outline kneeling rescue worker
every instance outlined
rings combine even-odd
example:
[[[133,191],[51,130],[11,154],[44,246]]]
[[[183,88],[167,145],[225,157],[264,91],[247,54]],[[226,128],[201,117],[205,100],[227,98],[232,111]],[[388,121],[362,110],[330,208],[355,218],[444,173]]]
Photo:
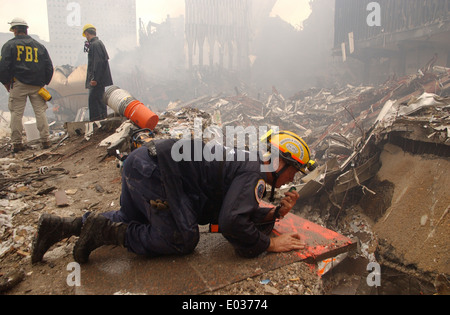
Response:
[[[117,211],[100,214],[88,214],[79,218],[63,218],[46,214],[41,216],[32,249],[32,264],[41,261],[45,253],[53,244],[71,236],[79,236],[73,251],[75,261],[86,264],[92,251],[103,245],[121,245],[136,254],[151,257],[176,254],[183,255],[193,252],[199,241],[199,225],[212,224],[231,243],[238,254],[244,257],[253,258],[265,252],[286,252],[303,249],[305,245],[298,234],[286,234],[276,237],[270,236],[274,223],[289,213],[300,197],[296,191],[286,192],[277,210],[259,205],[266,191],[266,182],[272,186],[272,197],[275,189],[292,182],[296,173],[314,169],[315,162],[311,160],[308,146],[300,137],[290,132],[275,133],[271,131],[262,139],[268,147],[279,150],[278,154],[271,154],[273,161],[266,161],[257,154],[257,160],[250,158],[250,153],[205,143],[200,140],[155,140],[131,153],[125,162],[122,177],[121,209]],[[199,145],[203,152],[209,151],[216,156],[224,156],[223,160],[193,157]],[[180,146],[183,150],[181,162],[174,159],[174,152],[180,153]],[[273,171],[267,171],[261,167],[273,162],[275,166]]]

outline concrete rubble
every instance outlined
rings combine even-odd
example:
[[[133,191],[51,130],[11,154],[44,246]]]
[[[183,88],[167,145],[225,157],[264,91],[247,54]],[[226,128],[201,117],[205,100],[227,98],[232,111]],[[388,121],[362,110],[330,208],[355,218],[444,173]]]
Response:
[[[362,209],[360,205],[349,205],[349,199],[354,198],[355,193],[363,195],[363,199],[380,198],[380,191],[368,186],[376,177],[382,166],[380,156],[386,143],[392,143],[413,154],[428,154],[448,159],[449,155],[450,87],[450,70],[439,67],[428,73],[423,73],[399,79],[392,79],[379,86],[349,86],[339,89],[329,89],[311,90],[300,92],[290,99],[286,99],[274,89],[266,101],[256,100],[245,95],[204,97],[176,107],[179,112],[169,113],[168,125],[173,126],[173,117],[185,117],[188,112],[195,108],[210,114],[207,120],[224,128],[228,126],[275,126],[296,132],[307,140],[321,165],[317,170],[298,180],[297,187],[301,197],[301,203],[296,210],[298,214],[311,218],[324,225],[333,227],[345,235],[360,238],[360,246],[359,255],[368,261],[380,260],[403,272],[409,272],[416,276],[431,282],[442,270],[434,273],[427,270],[422,273],[406,269],[397,261],[392,265],[385,258],[377,256],[376,244],[379,240],[373,229],[373,223],[367,223],[372,219],[365,216],[367,209]],[[320,204],[325,210],[319,210],[319,216],[311,210]],[[333,261],[336,266],[343,257],[338,257]],[[185,124],[194,119],[188,114]],[[448,210],[439,218],[445,218]],[[285,192],[281,190],[278,196]]]
[[[303,215],[320,224],[334,227],[338,230],[345,226],[340,232],[350,237],[365,233],[365,240],[360,240],[360,255],[370,261],[376,260],[373,245],[376,237],[355,205],[346,209],[346,202],[355,187],[363,195],[377,195],[369,183],[381,168],[380,147],[388,141],[400,145],[407,151],[422,154],[434,154],[449,159],[450,111],[450,69],[439,67],[432,71],[402,78],[393,78],[378,86],[348,86],[332,89],[312,89],[300,92],[288,100],[274,88],[266,100],[256,99],[244,94],[206,96],[187,102],[178,102],[170,105],[167,111],[159,114],[160,122],[153,133],[156,138],[182,137],[187,130],[195,134],[194,119],[201,119],[203,128],[215,126],[223,130],[228,126],[265,126],[269,127],[276,126],[283,130],[290,130],[299,134],[309,143],[320,167],[295,183],[301,197],[301,204],[296,210],[297,214]],[[24,171],[23,161],[19,161],[14,158],[1,158],[0,163],[0,206],[0,262],[13,252],[28,258],[35,226],[31,225],[13,226],[12,219],[19,213],[40,211],[47,201],[40,198],[54,192],[55,187],[48,186],[44,179],[67,175],[63,168],[51,167]],[[116,128],[116,133],[104,139],[100,146],[107,147],[108,155],[129,150],[130,135],[138,129],[127,120],[114,118],[114,123],[107,126],[111,130]],[[65,129],[55,130],[55,134],[61,131],[73,138],[87,123],[79,122],[66,124]],[[5,137],[1,142],[3,152],[10,150]],[[89,129],[94,134],[103,127],[101,123]],[[321,213],[312,211],[318,204],[325,205]],[[55,144],[66,138],[56,136],[53,140]],[[427,217],[422,216],[421,225],[427,224]],[[89,145],[90,137],[86,137],[85,142]],[[64,192],[71,195],[71,189]],[[277,195],[283,194],[283,188]]]
[[[296,132],[307,140],[321,166],[316,170],[296,182],[302,204],[296,211],[303,215],[310,215],[318,222],[339,229],[338,222],[347,219],[345,235],[353,236],[364,235],[363,240],[360,239],[360,255],[369,261],[376,261],[374,245],[378,239],[363,214],[366,209],[361,209],[359,205],[347,206],[349,196],[355,194],[355,190],[365,196],[380,194],[367,186],[374,179],[382,166],[380,159],[383,146],[388,142],[399,145],[412,154],[430,154],[449,158],[450,69],[439,67],[428,73],[420,73],[400,79],[393,78],[378,86],[347,86],[340,89],[314,89],[300,92],[290,99],[286,99],[273,87],[273,92],[265,101],[257,100],[243,94],[232,96],[205,96],[186,103],[173,104],[171,110],[161,114],[161,122],[155,132],[159,136],[172,136],[181,137],[187,128],[195,135],[194,119],[201,118],[203,128],[213,125],[225,131],[226,126],[268,126],[276,126],[282,129]],[[317,201],[326,198],[328,212],[318,216],[309,211]],[[280,190],[278,197],[285,191]],[[337,261],[343,261],[342,256]]]
[[[190,102],[174,104],[170,110],[176,113],[180,109],[193,108],[201,110],[211,115],[212,123],[224,128],[228,126],[278,126],[283,129],[295,132],[306,139],[316,153],[316,157],[326,161],[336,156],[340,162],[347,156],[351,154],[368,131],[376,125],[380,125],[382,120],[391,120],[395,117],[408,116],[424,107],[430,107],[448,104],[448,99],[441,97],[447,95],[450,89],[450,75],[440,70],[423,75],[419,74],[399,79],[392,79],[377,87],[367,86],[348,86],[338,89],[312,89],[298,93],[290,99],[286,99],[273,87],[273,93],[265,100],[255,99],[241,93],[235,96],[204,96]],[[394,115],[395,109],[399,112]]]
[[[377,87],[365,86],[355,87],[349,85],[340,89],[312,89],[300,92],[290,99],[286,99],[273,88],[273,92],[266,101],[256,100],[246,95],[228,96],[207,96],[176,106],[170,111],[163,113],[159,128],[162,132],[177,135],[190,126],[196,117],[204,119],[203,128],[214,124],[224,130],[227,126],[268,126],[276,126],[281,129],[294,131],[305,139],[323,166],[319,170],[303,179],[309,196],[314,182],[319,183],[318,187],[333,184],[336,194],[355,186],[360,186],[377,172],[377,158],[373,156],[371,149],[392,133],[400,133],[405,137],[446,146],[449,138],[449,105],[450,79],[449,68],[444,74],[440,66],[436,71],[423,75],[419,74],[395,80],[390,80]],[[421,130],[409,130],[415,125],[422,125]]]

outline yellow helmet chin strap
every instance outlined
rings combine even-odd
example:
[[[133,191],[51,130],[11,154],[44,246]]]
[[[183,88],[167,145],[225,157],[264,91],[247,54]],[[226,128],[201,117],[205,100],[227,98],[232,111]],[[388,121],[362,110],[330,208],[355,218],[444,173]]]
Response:
[[[291,165],[287,164],[278,172],[274,171],[273,173],[272,171],[273,181],[272,186],[271,195],[269,199],[272,203],[275,199],[274,197],[275,193],[276,185],[279,178],[290,166]]]
[[[273,180],[271,184],[272,188],[271,191],[271,195],[269,199],[269,201],[273,202],[275,200],[274,196],[277,182],[280,176],[290,167],[289,163],[286,163],[284,167],[278,172],[276,170],[272,172]],[[263,143],[268,144],[270,141],[272,135],[274,130],[270,130],[267,134],[262,137],[261,140]],[[267,157],[270,155],[268,154],[265,156]],[[284,158],[283,160],[287,162]]]

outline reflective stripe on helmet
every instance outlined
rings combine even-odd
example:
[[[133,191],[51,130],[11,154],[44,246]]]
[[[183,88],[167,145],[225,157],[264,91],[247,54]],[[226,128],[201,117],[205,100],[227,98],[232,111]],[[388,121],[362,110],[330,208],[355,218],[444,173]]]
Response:
[[[307,151],[309,159],[311,156],[308,145],[306,143],[303,139],[300,138],[296,135],[292,133],[284,131],[280,131],[279,134],[285,134],[290,136],[294,138],[300,142]],[[308,164],[306,163],[300,162],[303,164]]]
[[[311,155],[309,147],[303,139],[294,133],[287,131],[274,132],[272,129],[266,135],[261,138],[261,141],[267,145],[270,143],[273,147],[278,149],[282,158],[290,164],[297,168],[298,170],[303,172],[308,166],[311,159]],[[269,147],[268,149],[269,153],[270,151]]]

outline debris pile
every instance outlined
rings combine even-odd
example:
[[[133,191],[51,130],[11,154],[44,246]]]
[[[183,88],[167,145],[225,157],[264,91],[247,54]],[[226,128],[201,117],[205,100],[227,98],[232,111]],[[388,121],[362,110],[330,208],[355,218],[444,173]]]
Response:
[[[67,171],[61,168],[43,166],[33,171],[30,171],[31,166],[27,165],[26,161],[9,158],[1,158],[0,163],[1,175],[0,182],[0,260],[6,255],[12,252],[24,257],[28,257],[32,239],[35,230],[31,225],[25,224],[13,225],[13,218],[18,215],[27,215],[33,212],[42,210],[45,206],[46,202],[46,196],[56,189],[54,186],[47,186],[44,182],[47,180],[54,180],[58,177],[67,175]]]
[[[390,267],[430,283],[442,272],[440,265],[430,263],[426,267],[417,254],[395,254],[395,264],[391,263],[394,250],[385,250],[393,245],[403,250],[403,244],[395,242],[391,239],[384,240],[387,234],[380,231],[392,229],[390,213],[395,209],[399,213],[410,211],[400,204],[407,202],[400,193],[407,191],[394,177],[393,182],[380,178],[379,173],[383,165],[382,157],[386,150],[386,143],[396,145],[406,152],[446,159],[450,156],[449,128],[450,116],[450,69],[435,68],[436,71],[414,75],[399,79],[394,78],[377,87],[365,86],[356,87],[348,85],[341,89],[312,89],[300,92],[288,100],[278,93],[275,89],[265,102],[253,99],[246,95],[203,97],[174,108],[181,110],[176,115],[183,117],[187,108],[196,108],[210,114],[212,123],[224,128],[228,126],[275,126],[296,132],[305,138],[315,152],[316,158],[322,165],[313,172],[295,182],[301,197],[295,213],[361,241],[358,256],[370,262],[381,261]],[[441,225],[448,212],[445,207],[430,215],[437,216],[432,224],[430,235]],[[433,209],[447,198],[437,190],[434,205],[423,203],[422,207]],[[412,256],[414,269],[402,267],[403,258]],[[435,260],[446,260],[448,256],[444,245],[443,251],[437,251]],[[419,220],[422,227],[429,221],[424,222],[428,215],[420,215]],[[277,195],[279,199],[288,187],[284,187]],[[384,164],[394,162],[385,160]],[[423,239],[429,242],[429,236]],[[407,234],[413,231],[405,230]],[[438,242],[438,237],[432,241]],[[392,200],[395,193],[396,199]]]
[[[332,227],[348,237],[357,237],[361,243],[359,256],[371,262],[380,262],[392,269],[416,278],[423,283],[431,283],[447,269],[439,262],[448,260],[448,246],[440,240],[449,236],[439,225],[448,212],[448,195],[438,187],[447,175],[446,166],[450,152],[449,132],[450,112],[450,81],[447,75],[427,81],[422,76],[383,86],[384,94],[370,90],[371,95],[381,95],[371,100],[375,102],[364,109],[355,101],[345,108],[352,120],[344,120],[345,115],[335,115],[336,122],[329,126],[312,145],[324,163],[316,171],[301,179],[299,192],[304,202],[297,209],[297,213],[303,216],[318,216],[325,226]],[[420,244],[429,242],[429,235],[434,233],[436,227],[441,233],[432,240],[434,247],[425,249]],[[432,193],[432,198],[421,196],[420,189]],[[435,218],[429,228],[426,220],[429,214]],[[411,244],[411,239],[401,235],[413,235],[417,243]],[[430,93],[430,86],[436,87],[435,93]]]
[[[188,102],[172,104],[170,109],[174,111],[184,108],[194,108],[204,111],[212,116],[212,123],[220,127],[235,126],[245,127],[250,126],[274,126],[295,132],[306,139],[316,153],[316,157],[326,161],[335,156],[340,161],[353,152],[359,140],[365,137],[367,132],[374,124],[384,107],[389,100],[394,107],[407,107],[424,93],[433,94],[439,97],[448,95],[450,91],[450,73],[442,71],[441,67],[436,67],[435,72],[414,75],[399,79],[392,78],[378,87],[368,86],[361,86],[357,87],[349,85],[342,88],[326,89],[311,89],[299,92],[290,99],[286,99],[274,88],[266,101],[257,100],[244,94],[233,96],[204,96]],[[399,112],[400,116],[408,112]]]
[[[64,66],[56,67],[52,80],[48,87],[50,93],[53,97],[52,103],[53,105],[53,112],[59,121],[67,121],[74,120],[77,116],[78,112],[83,108],[88,101],[88,93],[85,87],[87,68],[87,64],[76,68],[66,65]]]
[[[265,102],[241,94],[234,96],[204,96],[185,103],[178,102],[170,105],[169,110],[160,114],[160,122],[155,131],[156,137],[183,137],[188,132],[195,135],[194,119],[201,119],[203,129],[210,126],[217,126],[225,135],[227,126],[258,127],[264,126],[269,127],[276,126],[281,129],[294,131],[306,139],[322,166],[299,182],[302,191],[301,198],[313,196],[324,189],[329,193],[331,202],[338,207],[349,190],[355,187],[360,187],[364,193],[374,194],[364,183],[373,178],[381,167],[379,159],[380,151],[379,146],[389,138],[391,141],[399,135],[404,138],[430,143],[448,153],[449,119],[449,110],[450,98],[446,97],[450,91],[450,69],[437,67],[433,72],[414,75],[399,79],[392,78],[378,87],[364,86],[355,87],[348,85],[340,89],[312,89],[300,92],[290,99],[285,99],[274,87],[271,94]]]
[[[392,161],[385,160],[387,143],[400,146],[404,151],[413,154],[428,154],[449,160],[450,90],[450,69],[440,67],[432,72],[419,74],[400,79],[393,78],[379,86],[351,86],[329,89],[309,89],[287,99],[274,88],[266,100],[256,99],[244,94],[206,96],[187,102],[172,103],[165,112],[159,114],[160,122],[151,135],[157,138],[182,137],[191,134],[201,134],[198,128],[216,127],[224,133],[227,126],[254,127],[277,127],[295,132],[304,137],[314,152],[320,167],[294,183],[301,196],[295,213],[349,237],[357,237],[361,245],[360,255],[369,261],[377,260],[380,241],[373,228],[377,223],[388,223],[402,211],[400,201],[407,190],[398,192],[393,179],[378,178],[380,170]],[[50,151],[38,153],[28,151],[13,157],[0,159],[0,262],[12,265],[29,256],[31,241],[39,215],[45,212],[71,216],[80,215],[95,208],[117,210],[120,193],[120,174],[116,167],[116,152],[130,152],[131,137],[139,128],[124,119],[111,118],[104,121],[92,123],[80,122],[68,123],[65,127],[66,136]],[[440,203],[448,199],[433,195],[432,213],[420,214],[417,225],[431,229],[424,239],[434,243],[448,224],[448,207],[441,210]],[[57,205],[57,191],[68,197],[61,207]],[[300,284],[292,292],[306,293],[309,289]],[[286,283],[295,282],[295,274],[289,274]],[[448,250],[441,256],[435,259],[448,260]],[[278,287],[268,294],[285,293]],[[329,271],[327,263],[323,262],[319,269]],[[236,293],[243,293],[239,286],[233,286]],[[6,152],[11,149],[5,144],[1,150]],[[378,226],[377,231],[384,232],[384,226]],[[387,246],[399,246],[394,241]],[[278,194],[278,198],[284,193],[283,188]],[[417,262],[418,270],[424,268]],[[320,294],[318,289],[311,292]],[[30,277],[28,272],[24,282]],[[202,125],[196,124],[199,118]]]

